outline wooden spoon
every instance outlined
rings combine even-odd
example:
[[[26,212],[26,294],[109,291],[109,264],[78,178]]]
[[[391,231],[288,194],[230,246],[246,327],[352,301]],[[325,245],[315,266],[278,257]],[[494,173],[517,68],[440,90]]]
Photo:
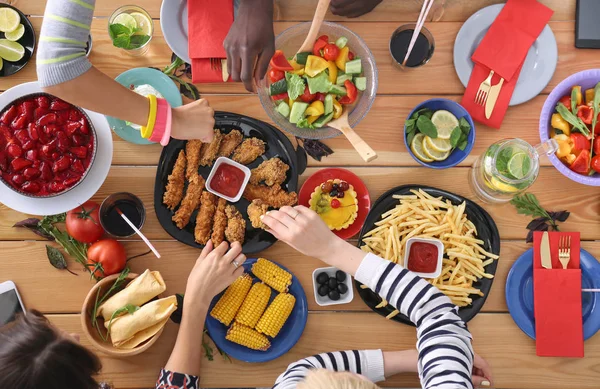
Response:
[[[330,4],[330,0],[319,0],[313,19],[310,29],[306,38],[304,42],[301,46],[297,53],[306,52],[311,52],[318,35],[321,26]]]
[[[326,124],[330,127],[337,129],[343,133],[363,159],[365,162],[369,162],[377,158],[377,154],[350,126],[348,119],[348,115],[351,108],[345,106],[344,111],[340,117]]]

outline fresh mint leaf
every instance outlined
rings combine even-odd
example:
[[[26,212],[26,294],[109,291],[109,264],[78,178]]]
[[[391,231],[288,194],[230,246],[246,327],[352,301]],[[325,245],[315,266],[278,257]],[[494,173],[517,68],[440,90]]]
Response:
[[[413,132],[416,128],[416,119],[409,119],[405,121],[406,132],[408,133]]]
[[[463,134],[460,127],[458,126],[453,129],[453,130],[450,137],[450,141],[452,148],[457,147],[457,146],[463,135]]]
[[[133,34],[133,33],[130,28],[124,25],[120,24],[111,24],[109,27],[109,32],[111,39],[115,40],[114,39],[121,35],[125,35],[129,36]]]
[[[438,136],[437,128],[435,126],[432,122],[431,119],[424,114],[423,114],[418,117],[417,122],[417,127],[421,133],[433,139],[437,138]]]
[[[467,140],[464,140],[460,143],[459,143],[457,147],[462,151],[464,151],[466,148],[468,144]]]
[[[146,35],[132,35],[130,39],[130,48],[134,49],[139,48],[143,46],[150,40],[150,36]]]
[[[130,40],[130,36],[128,35],[120,35],[113,39],[113,45],[116,47],[124,49],[128,49],[130,46],[131,41]]]
[[[428,108],[422,108],[415,112],[411,117],[413,119],[417,120],[419,116],[423,115],[424,116],[428,117],[430,120],[433,115],[433,111]]]
[[[415,131],[408,133],[407,138],[407,143],[410,148],[410,146],[413,140],[416,133]]]
[[[467,120],[463,117],[459,119],[459,125],[461,129],[461,130],[467,134],[470,132],[471,128],[471,126]]]

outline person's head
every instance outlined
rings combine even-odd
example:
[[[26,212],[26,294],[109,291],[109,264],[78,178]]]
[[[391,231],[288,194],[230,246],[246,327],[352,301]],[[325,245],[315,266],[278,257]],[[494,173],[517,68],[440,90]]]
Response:
[[[78,344],[75,338],[58,330],[51,325],[43,315],[36,311],[30,310],[26,315],[22,315],[15,321],[0,328],[0,388],[37,389],[98,389],[98,384],[93,377],[101,368],[101,363],[95,355],[82,346]]]
[[[316,369],[310,371],[302,382],[297,385],[297,389],[380,389],[380,387],[370,381],[365,377],[353,373],[345,372],[337,372],[324,369]]]

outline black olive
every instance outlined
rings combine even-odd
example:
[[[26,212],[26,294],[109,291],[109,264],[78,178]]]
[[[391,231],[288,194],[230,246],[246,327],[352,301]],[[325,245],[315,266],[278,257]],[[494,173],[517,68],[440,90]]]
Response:
[[[319,285],[322,285],[327,283],[329,279],[329,277],[326,272],[322,272],[317,275],[316,280]]]
[[[337,271],[336,272],[336,279],[340,282],[344,282],[346,280],[347,276],[348,275],[344,272],[339,270]]]
[[[340,283],[339,285],[338,283],[337,291],[342,295],[348,292],[348,288],[345,283]]]
[[[331,300],[336,301],[340,299],[340,295],[337,290],[331,290],[328,295]]]
[[[318,289],[318,294],[323,297],[328,295],[330,291],[329,287],[326,285],[321,285]]]
[[[327,286],[328,285],[330,289],[336,289],[338,284],[338,282],[336,278],[332,277],[329,279]]]

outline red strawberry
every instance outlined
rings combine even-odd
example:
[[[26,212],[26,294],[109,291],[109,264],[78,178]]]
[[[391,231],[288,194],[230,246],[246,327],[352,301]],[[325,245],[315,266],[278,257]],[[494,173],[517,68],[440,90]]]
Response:
[[[70,104],[59,99],[56,99],[51,102],[50,107],[51,110],[56,111],[65,110],[71,108],[71,106]]]
[[[27,167],[31,166],[32,162],[26,159],[19,157],[17,157],[11,161],[11,166],[14,171],[20,171]]]
[[[24,150],[28,151],[33,149],[36,145],[36,142],[32,140],[29,140],[23,143],[23,150]]]
[[[18,175],[13,175],[11,179],[14,183],[18,185],[22,185],[25,181],[25,179],[23,175],[17,174]]]
[[[8,145],[7,149],[6,150],[9,156],[13,158],[16,158],[21,156],[23,151],[21,147],[15,143]]]
[[[46,134],[50,135],[55,133],[59,128],[56,124],[49,124],[44,127],[45,129]]]
[[[8,163],[6,154],[2,151],[0,151],[0,170],[2,171],[6,171],[8,168]]]
[[[70,136],[71,136],[81,127],[81,123],[80,123],[76,121],[70,121],[66,123],[65,128],[66,133]]]
[[[48,97],[44,96],[40,96],[35,99],[36,101],[37,106],[43,108],[48,108],[50,105],[50,101]]]
[[[35,103],[32,101],[26,101],[20,104],[19,110],[21,114],[21,115],[25,115],[27,117],[31,118],[33,114],[36,107],[35,108]]]
[[[27,130],[23,129],[15,131],[14,136],[22,143],[26,142],[26,141],[30,140]]]
[[[70,157],[69,157],[65,155],[65,156],[60,157],[54,164],[52,169],[54,173],[61,172],[69,168],[71,161]]]
[[[26,154],[26,158],[31,161],[35,161],[34,162],[39,160],[39,151],[37,150],[28,150]]]
[[[12,105],[9,109],[4,112],[0,118],[0,121],[5,124],[8,125],[17,117],[18,113],[18,109],[16,105]]]
[[[34,120],[37,120],[43,116],[48,113],[48,110],[44,108],[36,108],[34,111]]]
[[[21,115],[12,121],[11,126],[14,129],[20,129],[24,128],[27,123],[27,116],[23,115]]]
[[[26,168],[23,173],[23,175],[27,180],[31,180],[37,178],[41,173],[39,170],[32,167],[28,168]]]
[[[42,126],[54,123],[57,121],[57,115],[53,113],[49,113],[45,115],[38,119],[37,124],[38,126]]]
[[[30,139],[34,140],[38,140],[39,138],[39,133],[37,128],[34,123],[29,123],[27,128],[28,134]]]
[[[49,185],[49,189],[54,192],[60,192],[64,190],[65,188],[65,186],[61,183],[54,181]]]
[[[82,173],[86,170],[85,169],[81,160],[74,160],[72,164],[71,169],[76,172]]]
[[[57,123],[61,124],[65,124],[68,120],[69,116],[69,111],[65,110],[61,111],[59,111],[57,112],[58,120],[57,118]]]
[[[83,134],[89,134],[89,125],[87,121],[87,119],[82,117],[80,120],[81,125],[80,130]]]
[[[64,180],[63,183],[66,187],[70,187],[77,183],[81,178],[82,177],[71,177]]]
[[[34,182],[27,182],[22,186],[22,190],[29,193],[38,193],[40,190],[40,186],[38,183]]]
[[[53,176],[51,168],[49,163],[43,161],[40,167],[41,177],[44,181],[49,181],[51,180]]]
[[[57,146],[60,151],[64,153],[65,152],[68,150],[71,145],[70,146],[70,142],[68,138],[58,138],[58,142]]]
[[[81,147],[71,147],[69,150],[70,152],[76,156],[81,159],[85,159],[87,156],[87,148],[83,146],[79,146]]]
[[[81,119],[81,115],[78,110],[74,109],[71,109],[69,113],[69,120],[72,121],[78,121]]]
[[[85,144],[85,140],[83,136],[76,134],[72,136],[72,140],[73,144],[77,146],[81,146]]]
[[[61,154],[57,152],[53,152],[51,156],[52,159],[56,161],[61,155]]]

